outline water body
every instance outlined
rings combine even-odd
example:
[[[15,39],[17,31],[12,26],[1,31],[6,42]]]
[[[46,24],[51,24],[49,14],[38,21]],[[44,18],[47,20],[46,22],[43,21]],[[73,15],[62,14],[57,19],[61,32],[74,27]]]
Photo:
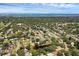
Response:
[[[79,16],[79,14],[27,14],[23,13],[25,14],[21,13],[8,13],[10,14],[6,13],[2,13],[1,15],[0,13],[0,16],[10,16],[23,17],[53,17],[57,16],[55,17],[64,16]]]

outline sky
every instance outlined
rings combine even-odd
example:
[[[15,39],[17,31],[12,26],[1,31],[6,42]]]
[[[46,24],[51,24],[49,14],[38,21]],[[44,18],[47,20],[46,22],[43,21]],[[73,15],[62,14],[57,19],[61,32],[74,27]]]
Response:
[[[37,13],[50,14],[79,14],[79,3],[0,3],[0,13]]]

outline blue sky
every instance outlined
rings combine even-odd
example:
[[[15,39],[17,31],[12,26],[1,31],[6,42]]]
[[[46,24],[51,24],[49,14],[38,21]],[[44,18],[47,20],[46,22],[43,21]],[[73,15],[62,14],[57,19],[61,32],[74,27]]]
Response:
[[[45,13],[43,14],[48,13],[46,14],[50,13],[55,14],[56,13],[57,14],[61,13],[62,14],[79,14],[79,4],[77,3],[0,3],[0,13]]]

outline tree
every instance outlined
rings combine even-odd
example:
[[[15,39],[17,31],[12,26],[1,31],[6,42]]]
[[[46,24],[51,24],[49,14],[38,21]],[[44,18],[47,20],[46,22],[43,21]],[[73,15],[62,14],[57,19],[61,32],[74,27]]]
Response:
[[[75,44],[75,46],[78,50],[79,48],[79,41],[76,41]]]
[[[21,48],[17,51],[17,54],[20,56],[24,56],[25,55],[24,50],[25,49]]]

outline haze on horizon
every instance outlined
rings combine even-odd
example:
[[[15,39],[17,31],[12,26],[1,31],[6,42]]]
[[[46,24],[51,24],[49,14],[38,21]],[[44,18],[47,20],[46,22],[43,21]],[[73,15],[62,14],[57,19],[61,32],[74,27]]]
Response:
[[[79,4],[77,3],[0,3],[0,13],[36,13],[49,14],[79,14]]]

